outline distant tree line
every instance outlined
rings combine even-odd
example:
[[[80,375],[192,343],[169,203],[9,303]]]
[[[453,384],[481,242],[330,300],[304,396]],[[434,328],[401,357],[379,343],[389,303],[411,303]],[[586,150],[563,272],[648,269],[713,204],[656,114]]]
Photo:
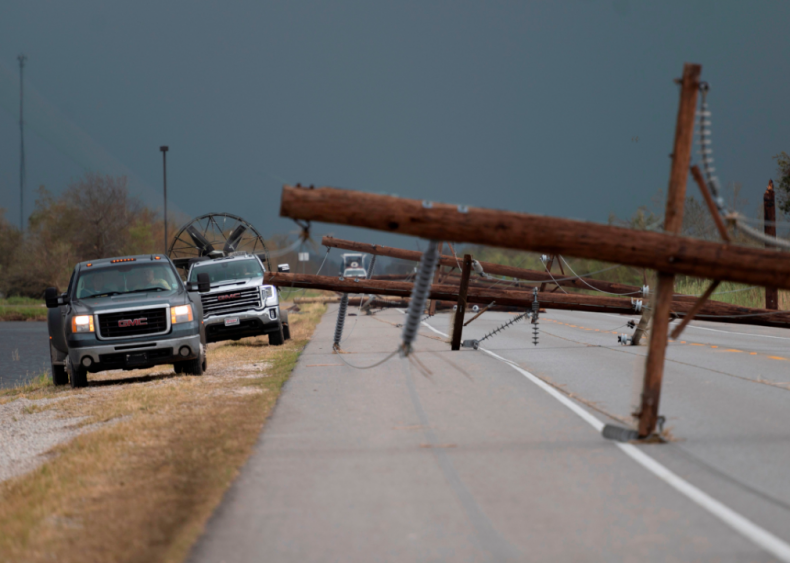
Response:
[[[87,173],[81,178],[72,182],[62,194],[55,196],[43,186],[39,188],[34,209],[24,233],[9,223],[0,208],[0,290],[7,296],[41,297],[46,287],[55,286],[65,291],[74,265],[81,261],[123,255],[162,252],[163,222],[158,212],[146,206],[137,198],[129,195],[126,177]]]

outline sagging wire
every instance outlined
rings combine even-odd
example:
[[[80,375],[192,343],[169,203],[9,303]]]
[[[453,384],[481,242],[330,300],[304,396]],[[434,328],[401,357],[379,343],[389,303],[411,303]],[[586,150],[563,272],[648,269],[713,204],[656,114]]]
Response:
[[[644,292],[644,288],[640,290],[634,292],[622,293],[617,293],[609,292],[596,288],[590,284],[575,272],[571,266],[568,262],[564,257],[560,255],[559,258],[580,281],[586,285],[591,289],[605,294],[623,296],[641,294]]]
[[[403,356],[408,356],[412,350],[412,344],[416,337],[421,321],[421,317],[427,301],[438,260],[438,241],[430,240],[427,248],[423,254],[413,287],[411,297],[404,324],[400,351]]]

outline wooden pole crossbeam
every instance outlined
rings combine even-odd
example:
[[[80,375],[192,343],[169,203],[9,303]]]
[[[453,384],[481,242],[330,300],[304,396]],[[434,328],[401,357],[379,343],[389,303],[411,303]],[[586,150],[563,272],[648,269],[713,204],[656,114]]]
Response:
[[[665,217],[664,230],[671,235],[677,235],[681,231],[694,128],[694,121],[699,90],[700,65],[685,64],[681,83],[680,101],[677,118]],[[658,283],[654,307],[639,415],[638,433],[640,438],[645,438],[654,433],[657,424],[673,293],[674,293],[674,272],[659,270]],[[703,306],[699,301],[696,305]]]
[[[677,339],[686,327],[694,317],[703,307],[720,283],[719,281],[713,281],[706,290],[693,305],[691,309],[682,320],[680,324],[674,328],[670,336],[673,339]]]
[[[465,321],[463,326],[465,327],[482,315],[484,313],[490,309],[495,305],[495,301],[489,305],[479,310],[472,318],[467,321]]]
[[[472,266],[472,256],[466,253],[464,256],[462,272],[458,293],[458,298],[456,312],[454,318],[454,323],[452,336],[451,349],[456,351],[460,349],[464,318],[467,301],[467,295],[469,287],[469,282]]]

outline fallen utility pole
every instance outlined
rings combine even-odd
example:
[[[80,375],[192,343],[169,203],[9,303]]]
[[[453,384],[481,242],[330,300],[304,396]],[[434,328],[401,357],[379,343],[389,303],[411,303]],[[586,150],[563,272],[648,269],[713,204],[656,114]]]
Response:
[[[377,307],[403,307],[408,306],[408,300],[401,298],[384,298],[378,297],[371,301],[370,306]],[[326,304],[339,303],[342,297],[332,296],[325,297],[317,297],[295,298],[293,303],[298,305],[315,303]],[[349,297],[348,302],[348,306],[359,306],[368,301],[365,297]]]
[[[342,293],[384,295],[404,297],[410,297],[413,283],[409,282],[386,281],[354,279],[340,279],[336,277],[274,272],[266,272],[264,279],[266,284],[283,287],[320,289]],[[541,307],[556,309],[631,314],[638,308],[638,301],[626,298],[577,294],[563,294],[546,292],[539,295]],[[512,289],[504,289],[495,290],[486,288],[470,287],[467,293],[467,304],[488,304],[494,301],[500,306],[531,307],[534,298],[532,292]],[[457,302],[460,288],[456,285],[439,284],[432,285],[429,298],[444,301]]]
[[[325,290],[353,294],[368,294],[409,298],[413,286],[411,282],[345,279],[341,281],[338,277],[282,273],[265,273],[265,283],[277,286]],[[632,315],[639,312],[646,304],[640,299],[580,294],[567,294],[544,292],[537,295],[541,308],[624,314]],[[777,312],[760,309],[742,307],[725,303],[707,301],[696,316],[700,320],[782,328],[790,328],[790,312]],[[510,288],[494,289],[470,287],[467,294],[467,303],[487,305],[496,300],[496,306],[489,310],[496,310],[501,306],[518,307],[531,307],[534,297],[532,292]],[[429,298],[449,302],[457,302],[460,288],[456,285],[440,284],[432,286]],[[690,312],[695,303],[684,300],[671,302],[671,313],[673,317],[682,318]]]
[[[342,224],[433,239],[439,239],[559,254],[657,270],[662,272],[748,284],[790,289],[790,260],[783,260],[779,251],[699,240],[660,232],[644,231],[567,219],[546,217],[522,213],[473,208],[332,188],[306,188],[286,186],[282,190],[281,216],[305,220]]]
[[[540,271],[514,267],[490,262],[478,262],[488,274],[504,276],[537,283],[556,283],[561,286],[587,290],[594,289],[609,293],[633,296],[639,295],[643,291],[641,287],[581,277],[572,279],[558,278],[544,271]],[[327,247],[336,248],[418,262],[421,256],[420,252],[378,245],[374,245],[324,236],[321,243]],[[445,266],[458,267],[458,262],[455,257],[444,255],[440,257],[440,265]],[[500,283],[499,279],[494,281],[486,280],[492,283]],[[373,279],[385,279],[375,275]]]

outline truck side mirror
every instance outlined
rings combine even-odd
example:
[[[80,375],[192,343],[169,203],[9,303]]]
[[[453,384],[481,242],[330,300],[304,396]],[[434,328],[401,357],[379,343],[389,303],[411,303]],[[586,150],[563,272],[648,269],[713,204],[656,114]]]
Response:
[[[59,306],[59,302],[58,298],[59,296],[58,289],[54,287],[46,288],[44,296],[45,296],[46,308],[56,308]]]
[[[198,292],[205,293],[210,291],[210,279],[209,274],[205,273],[198,273],[197,278]]]
[[[289,264],[278,264],[277,269],[278,272],[286,273],[290,273],[290,268]]]

